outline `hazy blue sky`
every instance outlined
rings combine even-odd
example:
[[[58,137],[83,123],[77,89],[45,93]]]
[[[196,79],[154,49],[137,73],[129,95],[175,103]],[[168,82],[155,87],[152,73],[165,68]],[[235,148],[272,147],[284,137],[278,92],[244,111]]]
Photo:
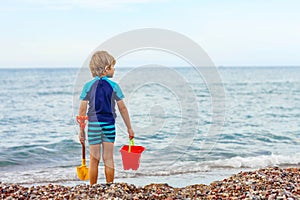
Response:
[[[172,30],[185,35],[198,43],[208,54],[217,65],[233,66],[270,65],[300,65],[300,17],[299,13],[300,1],[294,0],[202,0],[114,0],[107,1],[99,0],[12,0],[4,1],[0,0],[1,45],[0,50],[0,67],[80,67],[88,55],[100,44],[111,37],[126,31],[141,28],[162,28]],[[143,55],[134,54],[123,59],[122,65],[132,65],[155,59],[155,63],[166,63],[172,65],[178,65],[183,64],[171,56],[165,56],[157,52],[144,52]]]

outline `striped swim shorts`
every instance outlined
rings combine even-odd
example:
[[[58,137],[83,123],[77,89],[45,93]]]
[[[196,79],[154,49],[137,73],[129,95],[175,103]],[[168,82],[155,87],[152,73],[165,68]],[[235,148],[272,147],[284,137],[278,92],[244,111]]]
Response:
[[[115,124],[112,124],[108,122],[88,122],[88,141],[90,145],[99,144],[100,144],[103,142],[115,142],[115,137],[116,133],[115,128]]]

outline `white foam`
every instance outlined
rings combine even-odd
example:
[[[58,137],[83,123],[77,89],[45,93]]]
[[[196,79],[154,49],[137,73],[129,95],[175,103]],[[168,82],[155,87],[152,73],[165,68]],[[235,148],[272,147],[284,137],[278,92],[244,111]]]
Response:
[[[231,169],[238,170],[246,169],[251,170],[273,166],[280,166],[280,167],[300,165],[300,153],[296,154],[290,155],[265,155],[249,157],[240,157],[240,156],[224,159],[209,161],[200,162],[192,161],[178,162],[167,168],[160,167],[156,166],[143,166],[137,171],[119,171],[118,175],[121,177],[129,177],[152,176],[168,176],[193,173],[198,173],[214,171],[219,171]]]
[[[299,165],[300,163],[300,153],[296,153],[298,154],[288,155],[274,155],[276,154],[269,155],[265,155],[250,157],[241,157],[239,156],[226,159],[211,161],[207,161],[206,164],[211,167],[215,167],[220,168],[224,167],[237,168],[261,168],[271,166],[280,166],[295,165]]]

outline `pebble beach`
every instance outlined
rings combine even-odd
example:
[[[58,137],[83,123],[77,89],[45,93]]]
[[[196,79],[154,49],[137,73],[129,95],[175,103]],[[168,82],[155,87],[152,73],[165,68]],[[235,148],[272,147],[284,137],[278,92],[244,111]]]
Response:
[[[132,184],[122,183],[87,185],[67,186],[50,184],[37,186],[26,187],[16,184],[12,184],[0,183],[0,198],[3,199],[250,199],[254,200],[263,199],[300,199],[300,168],[285,168],[273,167],[261,169],[255,171],[243,172],[236,174],[222,180],[213,182],[209,185],[198,184],[189,186],[182,188],[175,188],[167,184],[150,184],[143,187],[138,187]]]

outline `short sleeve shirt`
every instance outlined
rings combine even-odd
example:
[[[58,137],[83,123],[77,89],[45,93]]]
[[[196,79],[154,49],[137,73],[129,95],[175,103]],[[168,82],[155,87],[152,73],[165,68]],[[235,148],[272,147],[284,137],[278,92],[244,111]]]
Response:
[[[84,86],[80,96],[80,100],[85,100],[89,102],[89,107],[87,115],[88,115],[90,121],[107,122],[114,123],[116,117],[115,106],[115,102],[123,99],[124,97],[123,93],[121,89],[117,83],[113,81],[108,79],[106,76],[101,78],[97,76],[94,79],[86,83]]]

